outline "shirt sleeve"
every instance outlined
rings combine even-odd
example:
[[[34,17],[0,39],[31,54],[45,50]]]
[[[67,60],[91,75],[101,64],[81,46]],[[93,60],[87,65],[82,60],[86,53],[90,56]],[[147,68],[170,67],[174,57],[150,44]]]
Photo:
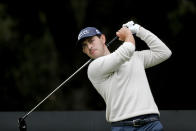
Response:
[[[142,60],[144,64],[144,67],[147,68],[154,66],[164,61],[170,57],[172,53],[170,49],[155,35],[149,31],[142,27],[140,27],[140,29],[138,33],[137,32],[137,36],[147,44],[150,49],[148,50],[138,51],[138,55]]]
[[[89,65],[88,70],[88,76],[91,81],[94,82],[96,81],[97,82],[101,81],[105,79],[109,76],[121,66],[119,65],[121,65],[127,61],[131,58],[135,50],[135,45],[133,43],[129,42],[124,42],[116,51],[108,55],[100,57],[96,59]]]

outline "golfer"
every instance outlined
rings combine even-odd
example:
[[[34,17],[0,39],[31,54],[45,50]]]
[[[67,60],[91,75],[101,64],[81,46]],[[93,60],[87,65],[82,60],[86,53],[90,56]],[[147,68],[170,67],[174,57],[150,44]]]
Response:
[[[171,56],[171,52],[169,48],[154,34],[143,27],[131,21],[122,25],[124,26],[115,33],[119,38],[120,41],[123,41],[122,45],[112,53],[108,49],[106,45],[106,36],[97,29],[93,27],[88,27],[81,30],[78,36],[78,43],[82,44],[82,49],[84,53],[94,60],[89,64],[88,69],[88,77],[98,92],[103,98],[106,104],[106,120],[111,123],[111,130],[114,131],[162,131],[163,127],[159,119],[160,114],[151,92],[148,81],[146,76],[145,69],[159,64],[167,59]],[[134,38],[133,34],[134,34],[146,43],[149,48],[149,50],[135,51],[136,44]]]

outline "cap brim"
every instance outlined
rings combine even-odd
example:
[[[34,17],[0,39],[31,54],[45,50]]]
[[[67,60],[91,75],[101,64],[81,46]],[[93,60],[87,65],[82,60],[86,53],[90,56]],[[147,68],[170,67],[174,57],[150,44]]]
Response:
[[[77,47],[81,47],[83,45],[81,43],[86,39],[90,37],[92,37],[96,35],[91,35],[83,38],[82,38],[78,41],[77,41],[76,45]]]
[[[81,43],[86,39],[90,37],[92,37],[98,35],[102,35],[102,33],[98,34],[95,34],[84,37],[77,41],[76,46],[78,47],[82,47],[82,44]]]

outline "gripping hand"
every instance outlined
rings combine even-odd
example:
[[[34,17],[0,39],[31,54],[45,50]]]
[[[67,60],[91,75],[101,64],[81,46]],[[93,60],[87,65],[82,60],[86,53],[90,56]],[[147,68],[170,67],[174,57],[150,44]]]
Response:
[[[131,34],[137,34],[139,31],[140,25],[136,24],[135,25],[133,21],[130,21],[125,24],[123,24],[123,27],[127,27],[129,29],[131,29],[129,30],[133,33]]]

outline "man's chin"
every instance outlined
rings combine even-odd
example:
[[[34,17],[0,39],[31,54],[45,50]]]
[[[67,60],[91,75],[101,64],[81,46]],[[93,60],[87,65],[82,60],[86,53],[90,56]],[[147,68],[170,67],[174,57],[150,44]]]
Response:
[[[99,57],[101,56],[99,56],[93,55],[95,56],[91,56],[90,58],[95,59]]]
[[[91,54],[90,57],[90,58],[95,59],[100,57],[103,56],[102,54],[98,53],[93,53],[95,54]]]
[[[91,59],[95,59],[99,57],[91,57]]]

